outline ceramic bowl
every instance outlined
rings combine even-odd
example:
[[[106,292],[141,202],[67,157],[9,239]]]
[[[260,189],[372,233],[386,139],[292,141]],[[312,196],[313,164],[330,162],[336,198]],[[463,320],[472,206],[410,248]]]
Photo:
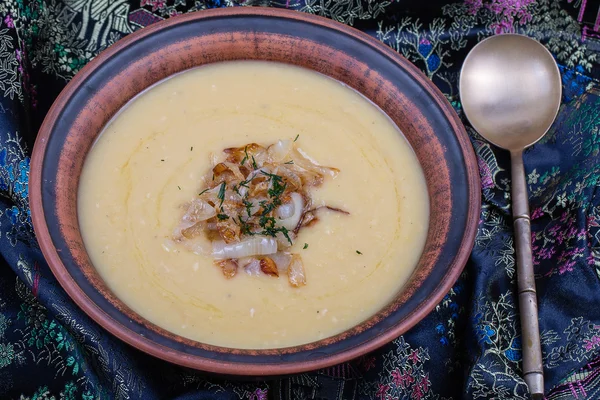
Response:
[[[404,333],[428,314],[450,289],[464,267],[473,245],[480,209],[480,194],[477,161],[463,126],[447,100],[418,69],[391,49],[357,30],[323,18],[290,11],[241,7],[198,12],[163,21],[128,36],[103,52],[76,75],[53,104],[39,132],[32,156],[30,187],[33,224],[43,253],[58,281],[78,306],[109,332],[138,349],[165,360],[191,368],[231,375],[279,375],[317,369],[349,360],[379,347]],[[200,65],[231,60],[262,60],[288,63],[320,72],[354,88],[381,108],[401,130],[417,155],[426,177],[431,209],[429,230],[424,251],[415,271],[395,300],[367,321],[338,335],[308,344],[281,349],[249,350],[219,347],[201,343],[170,333],[137,315],[113,294],[97,273],[86,252],[79,229],[77,210],[77,197],[79,178],[86,155],[107,122],[132,98],[150,86],[174,74]]]

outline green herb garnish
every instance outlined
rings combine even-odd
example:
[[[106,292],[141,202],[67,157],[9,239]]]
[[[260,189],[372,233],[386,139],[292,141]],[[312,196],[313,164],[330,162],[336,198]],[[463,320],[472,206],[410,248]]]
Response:
[[[306,243],[305,242],[303,249],[307,249],[309,245]]]
[[[271,179],[282,179],[282,177],[278,175],[267,172],[263,170],[260,170],[259,172],[264,175]]]
[[[264,200],[259,202],[259,203],[263,209],[262,216],[266,216],[267,215],[277,207],[282,202],[277,198],[275,199],[274,199],[270,202]]]
[[[193,146],[191,146],[190,149],[190,151],[193,151]]]
[[[249,146],[245,146],[244,153],[245,153],[245,157],[242,159],[240,164],[243,166],[246,161],[247,161],[249,157],[248,158],[247,147]]]
[[[255,170],[258,169],[257,163],[256,162],[254,156],[252,156],[252,161],[253,167]]]
[[[263,209],[262,216],[266,216],[282,203],[281,202],[280,196],[284,193],[287,186],[287,182],[283,182],[283,178],[278,175],[269,173],[261,170],[261,173],[266,176],[270,179],[271,185],[267,192],[270,197],[270,202],[264,200],[259,202],[259,203]]]
[[[177,186],[180,191],[181,189],[181,187],[179,185]]]
[[[248,184],[252,181],[252,177],[247,180],[243,181],[241,181],[238,185],[238,186],[242,186],[248,188]]]
[[[294,140],[295,143],[298,139],[299,137],[299,135],[298,133]]]
[[[247,222],[243,220],[241,216],[238,217],[239,220],[239,224],[242,235],[243,234],[251,236],[255,234],[250,230],[250,226]],[[234,218],[234,222],[236,222],[235,220]]]
[[[264,227],[261,223],[261,227],[264,229],[260,233],[261,235],[265,235],[269,236],[276,237],[277,233],[281,232],[290,244],[290,245],[294,245],[289,235],[289,231],[284,227],[274,227],[274,217],[267,217],[267,220]]]
[[[221,207],[224,201],[226,187],[226,183],[224,182],[222,182],[219,191],[218,196],[217,196],[220,201],[220,205],[219,206]]]
[[[292,160],[289,161],[284,163],[284,164],[288,164],[289,165],[294,164],[294,161]]]
[[[276,221],[274,217],[269,217],[264,215],[260,218],[259,222],[260,226],[266,230],[271,230],[275,228]]]
[[[219,220],[225,220],[229,219],[229,216],[227,214],[220,213],[216,215]]]
[[[243,199],[243,203],[246,209],[248,217],[251,217],[252,214],[251,213],[253,205],[254,204],[246,199]]]
[[[289,236],[288,231],[285,227],[281,227],[280,230],[285,237],[292,246],[294,244]]]
[[[281,184],[282,180],[280,176],[279,179],[272,179],[272,187],[268,189],[268,193],[271,198],[273,198],[273,201],[277,200],[278,206],[281,202],[279,198],[284,192],[287,186],[287,182],[286,181],[283,185]]]
[[[197,195],[200,196],[209,190],[209,188],[208,188],[204,190]]]
[[[356,253],[360,255],[364,254],[363,253],[357,250],[356,249]]]

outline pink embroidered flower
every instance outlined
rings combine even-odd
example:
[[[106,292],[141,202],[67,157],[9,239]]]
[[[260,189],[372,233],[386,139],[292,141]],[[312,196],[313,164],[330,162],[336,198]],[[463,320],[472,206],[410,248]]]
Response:
[[[402,383],[405,388],[407,388],[412,384],[415,382],[415,378],[412,375],[412,371],[410,368],[405,371],[404,372],[402,376]]]
[[[552,257],[556,252],[556,250],[552,247],[546,247],[548,248],[543,248],[539,251],[538,255],[539,253],[540,258],[545,259],[551,259]]]
[[[404,380],[403,379],[402,373],[397,369],[391,372],[392,380],[395,386],[396,385],[398,387],[403,387]]]
[[[590,265],[594,265],[595,263],[595,259],[593,253],[590,253],[590,254],[587,258],[586,260],[589,266]]]
[[[531,219],[535,219],[541,217],[543,214],[543,212],[541,208],[535,208],[531,216]]]
[[[481,185],[483,189],[487,189],[492,188],[495,186],[493,181],[491,172],[488,165],[487,165],[483,159],[479,158],[478,159],[478,163],[481,179]]]
[[[387,394],[391,386],[387,385],[380,384],[377,393],[376,391],[376,395],[379,399],[384,400],[387,398]]]
[[[517,17],[519,24],[522,25],[532,19],[531,13],[526,9],[529,5],[535,2],[535,0],[492,0],[487,6],[491,11],[498,15],[502,15],[503,16],[512,23],[515,17]]]
[[[487,9],[497,16],[497,21],[490,25],[496,34],[514,32],[514,24],[524,25],[532,20],[532,15],[528,8],[531,4],[535,3],[535,0],[489,0],[484,4],[483,0],[464,0],[467,7],[467,12],[473,16],[483,9]]]
[[[501,21],[492,23],[490,26],[494,31],[495,34],[497,35],[505,33],[513,33],[514,31],[511,21],[503,20]]]
[[[412,349],[410,356],[409,354],[408,360],[412,361],[413,363],[414,364],[415,364],[420,361],[419,353],[417,349],[413,350]]]
[[[420,379],[419,384],[420,385],[422,386],[424,392],[426,393],[428,392],[430,387],[430,383],[428,373],[426,373],[425,376],[424,376]]]
[[[568,232],[566,236],[568,236],[570,238],[575,237],[578,231],[579,230],[575,227],[571,227]]]
[[[411,394],[411,399],[415,400],[419,400],[423,399],[425,394],[421,385],[419,384],[418,384],[414,386],[412,391]]]
[[[397,369],[391,372],[392,380],[394,384],[398,387],[403,388],[408,388],[416,380],[412,375],[412,371],[410,368],[405,371],[401,371]]]
[[[250,395],[249,399],[252,400],[267,400],[267,391],[266,389],[262,389],[258,388]]]
[[[600,344],[600,337],[598,336],[594,336],[589,340],[585,340],[584,343],[584,347],[586,351],[590,351],[595,348]]]
[[[14,22],[10,14],[7,14],[4,20],[4,22],[8,28],[13,28],[15,27]]]
[[[141,0],[140,4],[141,8],[147,5],[152,7],[152,11],[156,11],[165,7],[165,4],[166,0]]]
[[[573,266],[577,263],[574,261],[570,261],[566,263],[559,266],[559,275],[563,275],[564,273],[573,271]]]
[[[465,0],[465,4],[467,5],[469,14],[474,15],[483,7],[483,0]]]

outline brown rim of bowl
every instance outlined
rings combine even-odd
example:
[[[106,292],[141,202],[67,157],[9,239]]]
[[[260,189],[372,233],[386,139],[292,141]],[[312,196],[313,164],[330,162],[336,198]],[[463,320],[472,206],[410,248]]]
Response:
[[[353,359],[378,348],[390,342],[411,328],[431,312],[451,288],[460,275],[470,255],[477,230],[480,207],[479,172],[475,154],[462,123],[444,96],[421,71],[386,45],[359,30],[325,18],[295,11],[264,8],[235,7],[209,10],[184,15],[162,21],[128,35],[101,53],[78,72],[61,93],[48,112],[36,138],[31,160],[30,189],[30,198],[33,226],[43,254],[57,280],[70,297],[85,313],[106,330],[128,344],[153,356],[182,366],[220,374],[268,376],[303,372],[327,367]],[[174,24],[216,17],[227,17],[237,15],[270,16],[310,23],[342,32],[378,50],[403,68],[417,81],[423,83],[423,88],[437,101],[449,123],[453,126],[459,144],[465,158],[469,187],[469,207],[464,234],[457,253],[444,279],[434,290],[434,295],[429,297],[400,323],[379,335],[350,349],[318,359],[286,364],[245,364],[202,358],[177,351],[155,343],[121,325],[96,305],[81,289],[66,270],[54,246],[46,225],[42,201],[42,169],[46,147],[51,129],[66,101],[80,84],[102,63],[121,49],[138,40]]]

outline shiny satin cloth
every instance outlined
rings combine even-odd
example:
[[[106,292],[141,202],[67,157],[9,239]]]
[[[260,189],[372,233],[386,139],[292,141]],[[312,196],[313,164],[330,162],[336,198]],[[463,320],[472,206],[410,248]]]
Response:
[[[39,399],[350,399],[527,399],[527,388],[521,376],[521,346],[516,289],[515,256],[510,208],[510,170],[508,154],[487,144],[466,124],[480,164],[483,206],[474,250],[461,278],[431,314],[409,332],[379,350],[351,362],[320,371],[265,381],[234,381],[181,368],[140,353],[108,334],[81,312],[58,285],[40,253],[32,228],[28,200],[29,156],[38,126],[56,96],[74,74],[99,52],[127,34],[180,13],[225,6],[270,6],[317,14],[354,26],[381,40],[413,62],[438,86],[464,120],[456,86],[463,58],[478,41],[491,35],[517,31],[541,41],[553,53],[561,70],[564,96],[559,116],[547,136],[524,154],[532,217],[532,233],[547,399],[599,399],[600,389],[600,195],[595,194],[600,181],[600,89],[598,85],[600,54],[600,2],[591,0],[429,0],[371,1],[349,0],[205,1],[167,0],[1,0],[0,5],[0,253],[0,398]]]

